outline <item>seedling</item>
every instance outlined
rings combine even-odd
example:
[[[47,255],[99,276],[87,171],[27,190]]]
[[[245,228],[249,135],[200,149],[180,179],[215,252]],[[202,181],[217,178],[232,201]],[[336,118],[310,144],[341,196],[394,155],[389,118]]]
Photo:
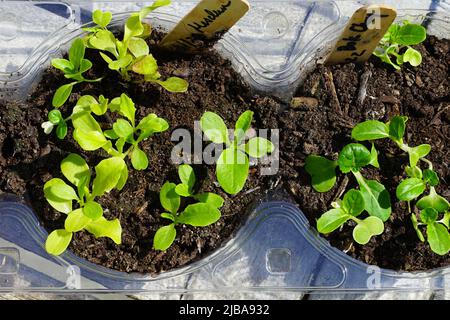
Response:
[[[358,226],[354,229],[353,236],[355,241],[361,244],[366,244],[372,236],[378,235],[382,233],[384,229],[383,222],[387,220],[391,213],[390,196],[388,192],[382,184],[375,180],[367,180],[361,174],[360,169],[368,165],[379,168],[377,151],[373,144],[371,151],[361,144],[352,143],[345,146],[340,153],[337,161],[331,161],[323,157],[315,155],[307,156],[305,168],[312,178],[312,184],[314,189],[319,192],[327,192],[333,187],[336,181],[336,169],[338,166],[342,173],[347,173],[351,172],[356,179],[360,187],[360,190],[350,190],[344,197],[344,201],[338,200],[332,204],[334,208],[321,216],[317,223],[318,231],[322,233],[329,233],[335,230],[349,220],[355,221]],[[365,210],[370,216],[363,220],[356,218]]]
[[[330,233],[334,231],[350,220],[353,220],[357,224],[353,231],[353,237],[356,242],[363,245],[369,242],[370,238],[373,236],[380,235],[384,230],[384,225],[382,220],[375,216],[370,216],[362,220],[357,218],[364,210],[366,206],[362,192],[352,189],[346,193],[342,201],[340,200],[332,203],[333,209],[325,213],[318,219],[317,224],[318,231],[325,234]]]
[[[84,78],[83,74],[92,68],[92,62],[84,58],[85,52],[85,45],[81,39],[75,39],[73,42],[69,50],[69,60],[60,58],[51,60],[52,66],[64,72],[64,76],[68,79],[74,80],[71,83],[63,85],[56,90],[52,100],[52,105],[57,108],[61,107],[66,102],[70,95],[74,86],[77,84],[84,82],[99,82],[102,78],[91,80]]]
[[[391,65],[396,69],[399,70],[403,64],[408,62],[411,65],[415,67],[419,66],[422,62],[422,56],[420,52],[411,47],[412,46],[422,43],[426,38],[426,29],[421,25],[409,23],[408,21],[403,21],[402,24],[392,24],[374,52],[374,55],[380,58],[384,62]],[[395,62],[392,61],[391,57],[395,58]]]
[[[76,154],[69,154],[61,163],[61,172],[70,183],[75,186],[77,191],[63,180],[55,177],[44,184],[44,195],[50,205],[56,210],[67,215],[65,222],[64,229],[59,229],[55,230],[49,235],[45,244],[45,248],[48,253],[55,255],[60,255],[66,250],[71,241],[73,233],[85,230],[97,237],[109,237],[117,244],[121,244],[121,235],[122,229],[118,219],[108,221],[103,216],[103,208],[95,199],[102,196],[115,188],[121,190],[125,183],[126,179],[122,173],[126,167],[124,160],[118,156],[101,161],[95,168],[96,175],[92,185],[92,192],[89,187],[91,178],[90,170],[84,159],[80,156]],[[74,200],[78,205],[78,209],[73,209],[72,205]]]
[[[107,29],[112,17],[111,12],[103,12],[99,10],[94,11],[92,18],[96,25],[96,27],[83,29],[89,33],[84,40],[87,47],[93,49],[99,50],[101,56],[106,62],[111,70],[115,70],[119,72],[124,80],[129,81],[131,80],[129,73],[131,71],[144,76],[144,81],[156,83],[171,92],[185,92],[188,87],[188,83],[183,79],[176,77],[171,77],[165,80],[161,80],[156,59],[149,52],[149,48],[145,40],[151,35],[152,30],[152,26],[141,21],[151,12],[159,7],[169,5],[171,0],[157,0],[151,6],[145,7],[138,12],[131,15],[126,22],[125,26],[124,35],[122,40],[117,39],[111,31]]]
[[[154,236],[153,247],[158,250],[165,251],[171,246],[176,236],[176,225],[181,224],[190,225],[196,227],[204,227],[212,224],[216,222],[220,219],[221,215],[219,208],[223,206],[224,199],[218,195],[213,193],[208,193],[194,194],[193,191],[196,180],[194,172],[191,166],[187,165],[181,165],[178,170],[181,183],[177,185],[176,183],[166,182],[162,187],[160,193],[160,201],[163,208],[168,211],[160,216],[173,222],[172,223],[159,229]],[[182,197],[191,197],[201,202],[189,205],[180,213],[178,213],[180,206]]]
[[[248,156],[255,158],[261,158],[273,152],[274,146],[271,141],[260,137],[254,137],[244,144],[242,143],[251,126],[253,115],[253,111],[245,111],[239,118],[236,123],[234,133],[234,141],[231,142],[228,135],[228,130],[222,118],[218,115],[212,112],[205,112],[201,118],[200,123],[201,128],[204,133],[213,143],[220,144],[226,144],[226,148],[220,155],[216,163],[216,173],[218,181],[224,191],[230,194],[236,194],[243,189],[249,173],[249,160]]]
[[[207,203],[217,208],[223,207],[224,200],[222,197],[214,193],[209,192],[196,194],[194,191],[194,187],[196,182],[196,177],[193,168],[189,165],[179,165],[178,172],[181,183],[177,184],[175,188],[175,192],[182,197],[190,197],[199,201],[203,203]]]
[[[362,141],[388,138],[392,141],[402,150],[408,154],[409,163],[405,168],[405,172],[408,177],[401,182],[396,190],[396,195],[399,200],[407,202],[413,224],[418,233],[420,240],[424,242],[424,238],[417,226],[423,225],[427,225],[427,229],[428,241],[432,250],[438,254],[443,254],[443,248],[447,248],[446,254],[450,250],[450,246],[447,245],[446,236],[442,236],[443,230],[443,226],[437,226],[435,223],[442,221],[448,221],[448,212],[450,205],[448,201],[437,193],[435,188],[439,183],[439,178],[437,174],[433,169],[433,164],[425,157],[431,152],[431,146],[427,144],[423,144],[415,147],[411,147],[403,141],[406,128],[407,117],[401,116],[395,116],[387,123],[374,120],[370,120],[359,124],[353,129],[352,136],[355,140]],[[415,204],[418,209],[422,210],[420,215],[422,224],[418,224],[417,218],[411,209],[411,201],[418,199],[429,187],[429,194],[419,199]],[[427,165],[426,169],[422,170],[419,164],[423,162]],[[436,222],[439,214],[445,215],[442,219]],[[442,239],[442,244],[438,245],[435,239]],[[442,224],[448,228],[448,223]],[[438,214],[434,217],[435,211]]]
[[[64,119],[58,110],[52,110],[49,114],[49,121],[42,124],[45,132],[49,134],[55,125],[57,128],[56,133],[59,138],[63,139],[67,132],[67,123],[70,119],[74,127],[73,137],[84,150],[89,151],[93,151],[102,148],[111,156],[124,158],[129,156],[133,167],[137,170],[145,170],[148,166],[148,158],[144,151],[139,148],[139,143],[150,137],[156,133],[164,132],[169,128],[169,124],[164,119],[160,118],[155,114],[149,114],[136,125],[135,118],[136,109],[133,101],[125,94],[110,101],[101,95],[98,101],[92,96],[88,95],[80,97],[70,116]],[[118,119],[113,125],[111,129],[103,131],[100,125],[93,115],[101,116],[105,114],[108,110],[124,117],[124,119]],[[127,150],[123,150],[126,144],[132,145]],[[64,127],[64,131],[59,129]]]

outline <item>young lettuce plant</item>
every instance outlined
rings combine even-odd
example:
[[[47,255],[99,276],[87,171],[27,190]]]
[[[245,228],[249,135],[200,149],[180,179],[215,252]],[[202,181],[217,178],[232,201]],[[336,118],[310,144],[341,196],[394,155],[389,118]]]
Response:
[[[334,208],[321,216],[317,222],[318,231],[322,233],[328,233],[334,231],[349,220],[355,221],[357,225],[354,230],[353,235],[355,241],[361,244],[366,244],[372,236],[378,235],[382,233],[384,229],[383,222],[387,221],[391,213],[391,207],[390,196],[388,192],[382,184],[375,180],[368,180],[363,177],[360,171],[364,166],[371,165],[378,168],[378,153],[373,144],[371,151],[361,144],[352,143],[347,145],[341,150],[337,161],[332,161],[320,156],[314,155],[307,156],[305,168],[312,178],[312,185],[315,190],[319,192],[327,192],[333,187],[336,181],[336,169],[338,166],[342,173],[352,173],[359,185],[360,190],[350,190],[344,197],[344,201],[338,200],[332,204]],[[356,218],[365,210],[370,216],[363,220]]]
[[[433,164],[425,157],[431,152],[431,146],[427,144],[412,147],[407,144],[403,140],[406,128],[407,117],[401,116],[395,116],[387,123],[374,120],[370,120],[359,124],[353,129],[352,136],[355,140],[362,141],[388,138],[396,144],[400,149],[408,154],[409,159],[409,163],[405,168],[405,172],[408,177],[399,184],[396,190],[396,195],[399,200],[407,202],[413,225],[418,232],[419,239],[424,242],[424,238],[417,226],[421,225],[427,225],[427,229],[428,241],[432,250],[438,254],[447,253],[450,249],[448,240],[450,236],[449,231],[442,226],[437,227],[435,224],[438,217],[434,218],[434,211],[445,216],[439,221],[445,221],[450,205],[448,201],[436,192],[436,187],[439,183],[439,178],[437,174],[433,169]],[[411,201],[415,200],[421,196],[429,186],[429,194],[418,200],[415,205],[421,212],[420,217],[423,223],[418,225],[417,218],[411,209]],[[422,170],[420,166],[421,161],[427,165],[426,169]],[[436,245],[438,238],[441,242],[441,246]],[[447,248],[446,252],[442,248]],[[423,213],[424,209],[428,212]]]
[[[85,46],[83,40],[78,38],[74,40],[69,50],[69,54],[68,56],[69,60],[60,58],[51,60],[52,66],[64,72],[64,76],[68,79],[74,80],[71,83],[63,85],[57,89],[53,97],[52,102],[53,107],[59,108],[66,102],[70,95],[74,86],[77,84],[84,82],[99,82],[102,78],[91,80],[84,78],[83,74],[92,68],[92,62],[85,58]]]
[[[179,167],[179,176],[182,183],[178,184],[167,182],[163,185],[160,191],[160,201],[163,208],[168,211],[160,216],[173,222],[166,226],[159,228],[155,234],[153,241],[153,245],[154,249],[164,251],[170,247],[175,239],[176,235],[176,226],[180,224],[190,225],[196,227],[204,227],[212,224],[216,222],[220,219],[221,215],[219,208],[223,205],[224,199],[215,193],[208,193],[194,194],[193,190],[195,182],[195,175],[193,169],[188,165],[183,165]],[[178,213],[180,206],[182,197],[191,197],[201,202],[189,205],[180,213]]]
[[[374,216],[370,216],[364,219],[356,218],[364,211],[365,205],[365,201],[361,192],[352,188],[345,194],[343,199],[332,203],[333,208],[322,215],[317,222],[317,228],[320,233],[328,234],[334,231],[350,220],[354,221],[357,225],[353,230],[353,237],[356,242],[363,245],[369,242],[370,238],[373,236],[380,235],[384,230],[384,225],[382,220]]]
[[[116,187],[120,191],[123,187],[125,182],[123,177],[120,173],[126,165],[123,159],[115,157],[101,161],[95,168],[96,175],[92,185],[92,192],[89,187],[91,178],[90,170],[84,159],[80,156],[76,154],[69,154],[61,163],[61,171],[67,180],[76,187],[76,190],[61,179],[55,177],[44,184],[44,195],[50,205],[56,210],[67,215],[65,222],[64,229],[58,229],[53,231],[48,237],[45,244],[45,248],[48,253],[55,255],[60,255],[66,250],[71,241],[73,233],[85,230],[97,237],[109,237],[117,244],[121,244],[121,235],[122,231],[120,223],[118,219],[108,221],[103,216],[103,208],[95,199],[102,196]],[[74,200],[78,203],[78,208],[74,210],[72,206]]]
[[[110,101],[101,95],[98,102],[93,96],[87,95],[80,97],[70,117],[63,119],[60,114],[56,115],[54,121],[59,127],[62,122],[67,127],[66,122],[71,120],[74,128],[73,136],[82,149],[88,151],[93,151],[101,148],[105,150],[110,156],[124,158],[129,157],[133,166],[137,170],[145,170],[148,166],[148,158],[144,151],[139,148],[139,144],[156,133],[165,132],[169,127],[167,121],[159,117],[155,114],[149,114],[136,125],[135,116],[136,109],[133,102],[125,93],[120,96]],[[100,125],[92,114],[99,116],[103,115],[109,110],[124,117],[116,120],[111,129],[103,131]],[[128,169],[124,167],[123,175],[128,176]],[[131,145],[125,150],[126,144]]]
[[[422,43],[426,38],[426,30],[423,26],[416,24],[412,24],[407,21],[403,21],[402,24],[392,24],[378,46],[374,51],[374,55],[380,58],[384,62],[391,65],[396,69],[399,70],[403,64],[407,62],[416,67],[422,63],[422,54],[410,46]],[[394,63],[391,59],[391,56],[396,59]]]
[[[255,158],[261,158],[273,152],[274,146],[272,142],[261,137],[254,137],[244,144],[243,141],[251,125],[253,118],[253,111],[245,111],[239,118],[235,124],[234,137],[234,141],[231,142],[228,135],[228,130],[222,118],[218,115],[212,112],[205,112],[201,118],[200,125],[203,132],[213,143],[220,144],[226,144],[227,148],[221,153],[216,163],[216,173],[218,181],[224,191],[230,194],[236,194],[242,190],[248,177],[249,169],[249,160],[248,156]]]
[[[96,25],[94,28],[85,28],[89,33],[85,40],[86,46],[89,48],[99,50],[101,56],[106,62],[111,70],[115,70],[119,72],[124,80],[129,81],[130,77],[129,72],[132,71],[143,76],[145,81],[156,83],[168,91],[173,92],[186,92],[188,88],[188,82],[178,77],[171,77],[165,80],[161,80],[156,59],[149,52],[149,48],[145,40],[151,35],[152,27],[142,21],[150,12],[162,6],[166,6],[170,4],[170,0],[157,0],[151,6],[145,7],[138,12],[131,15],[126,21],[123,39],[119,41],[107,27],[111,20],[112,14],[109,12],[103,12],[99,10],[94,11],[92,18]]]

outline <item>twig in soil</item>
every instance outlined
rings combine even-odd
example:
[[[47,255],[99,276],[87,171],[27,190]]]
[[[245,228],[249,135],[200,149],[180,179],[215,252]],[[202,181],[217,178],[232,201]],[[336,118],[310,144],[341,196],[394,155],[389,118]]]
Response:
[[[368,82],[372,75],[372,73],[369,69],[362,74],[362,75],[360,79],[360,84],[358,92],[357,100],[357,104],[361,106],[364,102],[366,98],[367,94],[367,88]]]
[[[260,189],[259,185],[258,187],[256,187],[247,191],[242,194],[243,195],[247,195],[252,193]]]
[[[353,242],[351,242],[349,247],[348,248],[343,250],[344,253],[347,253],[351,250],[353,246]]]
[[[334,198],[334,201],[336,201],[336,199],[340,199],[343,194],[344,193],[349,181],[348,177],[346,176],[345,176],[339,187],[337,192]]]
[[[326,89],[331,92],[332,98],[332,103],[333,105],[340,114],[343,114],[342,109],[339,101],[334,83],[333,75],[330,71],[326,71],[324,74]]]
[[[447,105],[437,112],[431,121],[430,124],[434,124],[437,120],[440,115],[445,111],[450,108],[450,105]]]

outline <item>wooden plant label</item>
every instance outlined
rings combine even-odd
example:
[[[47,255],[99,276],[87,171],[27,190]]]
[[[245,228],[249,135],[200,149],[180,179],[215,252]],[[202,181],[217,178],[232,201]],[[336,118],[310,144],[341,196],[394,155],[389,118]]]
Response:
[[[379,43],[395,19],[397,14],[395,9],[382,5],[369,5],[359,8],[353,15],[349,21],[331,53],[327,59],[326,64],[332,64],[356,62],[363,62],[368,60]]]
[[[247,0],[202,0],[199,4],[186,15],[166,36],[161,42],[160,45],[166,48],[173,49],[193,50],[200,49],[204,42],[197,40],[214,38],[218,33],[226,32],[244,16],[250,7]]]

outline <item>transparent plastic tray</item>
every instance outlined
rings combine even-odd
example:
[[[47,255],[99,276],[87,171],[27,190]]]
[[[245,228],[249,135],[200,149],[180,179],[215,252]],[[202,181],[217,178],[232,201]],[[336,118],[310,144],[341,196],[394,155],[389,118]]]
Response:
[[[47,234],[29,207],[4,194],[0,200],[0,292],[34,291],[58,293],[161,293],[166,294],[248,292],[302,293],[317,297],[329,294],[346,297],[394,292],[421,292],[444,293],[450,291],[450,268],[414,273],[395,272],[367,265],[332,247],[311,228],[301,211],[293,202],[274,191],[273,196],[262,200],[243,227],[221,248],[204,259],[182,268],[155,276],[117,272],[92,264],[68,252],[58,257],[49,256],[42,247]],[[232,62],[234,67],[252,86],[255,90],[289,99],[297,86],[319,59],[324,56],[353,12],[369,1],[250,1],[251,10],[215,47]],[[55,2],[29,1],[0,1],[0,100],[23,99],[39,81],[42,70],[48,66],[51,58],[64,54],[73,38],[81,34],[80,25],[89,22],[92,9],[99,8],[114,12],[113,24],[121,25],[129,13],[146,4],[126,1],[77,1]],[[398,9],[400,20],[405,18],[423,23],[431,34],[448,38],[450,33],[450,4],[445,1],[383,1]],[[172,5],[150,15],[149,21],[168,30],[195,5],[197,1],[173,1]]]

